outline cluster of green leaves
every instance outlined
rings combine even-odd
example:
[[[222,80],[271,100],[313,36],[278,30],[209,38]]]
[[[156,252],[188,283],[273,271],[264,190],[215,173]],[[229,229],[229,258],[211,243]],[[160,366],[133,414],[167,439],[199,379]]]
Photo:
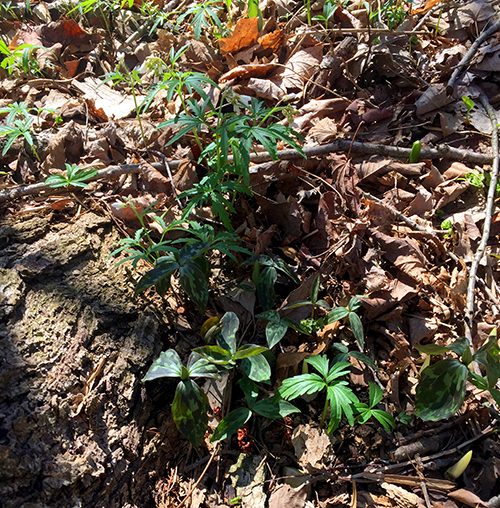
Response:
[[[28,75],[36,75],[43,76],[43,74],[40,70],[35,54],[37,49],[45,49],[43,46],[30,44],[23,44],[12,50],[0,39],[0,58],[2,58],[0,65],[2,68],[6,69],[9,74],[18,73],[24,73]]]
[[[292,400],[301,396],[314,394],[326,391],[326,397],[322,414],[320,425],[324,424],[330,407],[330,419],[328,432],[332,432],[337,429],[344,415],[352,427],[357,417],[360,423],[364,423],[373,417],[388,431],[395,427],[395,420],[383,410],[376,409],[377,404],[382,400],[383,391],[376,385],[370,382],[369,395],[369,404],[361,403],[349,386],[347,381],[340,379],[350,373],[351,363],[344,361],[336,361],[330,362],[325,355],[319,355],[306,358],[305,362],[315,368],[319,373],[306,373],[285,379],[278,391],[279,395],[287,400]]]
[[[164,218],[165,214],[161,216],[156,215],[153,210],[154,204],[145,209],[142,213],[138,213],[132,201],[128,201],[124,204],[131,207],[135,213],[142,226],[136,233],[134,238],[128,237],[121,240],[118,248],[109,255],[113,256],[123,251],[128,256],[118,262],[116,266],[125,262],[132,262],[134,269],[140,259],[154,266],[137,282],[135,290],[136,295],[150,287],[155,286],[156,291],[163,297],[170,287],[172,275],[177,271],[181,286],[186,293],[203,312],[206,307],[208,300],[208,289],[211,267],[206,255],[210,252],[216,250],[236,261],[233,252],[249,252],[240,244],[240,240],[233,232],[223,231],[216,234],[213,226],[200,224],[194,221],[177,220],[167,225]],[[159,240],[155,241],[152,236],[152,231],[147,227],[145,218],[148,214],[160,226],[162,233]],[[167,238],[168,233],[175,230],[184,232],[185,236],[176,240],[171,240]]]
[[[241,407],[232,411],[220,422],[211,438],[211,442],[217,442],[231,435],[247,422],[254,413],[270,418],[280,418],[299,410],[291,404],[279,398],[258,399],[259,388],[257,382],[270,384],[271,368],[265,354],[270,352],[266,347],[250,344],[237,345],[237,336],[239,321],[235,313],[227,312],[220,321],[209,329],[205,335],[205,341],[211,341],[215,343],[194,349],[187,366],[183,366],[176,352],[172,349],[162,353],[149,369],[143,381],[153,380],[162,377],[179,377],[180,381],[176,391],[172,407],[174,420],[181,434],[195,445],[200,444],[208,425],[207,411],[209,407],[206,395],[191,378],[196,377],[204,377],[219,378],[221,373],[228,370],[235,370],[239,364],[241,371],[240,386],[246,396],[248,407]]]
[[[220,0],[207,0],[204,2],[197,2],[181,14],[177,19],[177,25],[180,25],[187,18],[189,18],[191,27],[193,25],[195,39],[199,41],[203,28],[211,29],[214,28],[216,31],[215,35],[220,37],[226,34],[226,31],[219,17],[219,13],[221,9],[220,4]]]
[[[379,9],[373,11],[370,3],[366,0],[364,0],[364,4],[369,16],[369,20],[387,24],[388,28],[392,30],[397,28],[408,16],[406,8],[407,6],[412,4],[414,0],[387,0],[382,4],[378,3]]]
[[[431,365],[424,365],[416,391],[416,414],[423,420],[435,421],[451,417],[462,407],[466,394],[466,384],[467,380],[476,387],[489,392],[497,404],[500,405],[500,391],[495,387],[500,377],[500,350],[497,339],[497,330],[494,329],[483,346],[473,354],[467,339],[463,337],[458,339],[448,346],[431,345],[417,346],[418,351],[430,355],[426,361],[429,364],[431,355],[440,355],[454,352],[455,357],[449,356]],[[485,373],[484,377],[470,371],[469,366],[473,361],[483,366]]]
[[[443,220],[440,226],[441,230],[446,231],[445,238],[453,238],[454,234],[454,229],[452,221],[450,219],[446,219],[444,220]]]
[[[87,181],[92,178],[98,173],[98,169],[93,168],[86,170],[79,168],[77,165],[65,163],[66,169],[66,174],[59,174],[48,177],[45,181],[45,185],[55,188],[60,187],[77,187],[84,188],[88,187]]]

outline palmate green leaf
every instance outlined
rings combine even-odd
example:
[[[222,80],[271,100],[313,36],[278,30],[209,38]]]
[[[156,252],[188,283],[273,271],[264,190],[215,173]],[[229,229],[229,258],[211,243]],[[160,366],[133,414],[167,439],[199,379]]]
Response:
[[[325,378],[327,377],[329,370],[329,361],[326,355],[316,355],[305,359],[306,363],[312,366]]]
[[[339,381],[327,387],[327,396],[331,410],[331,414],[328,433],[330,433],[337,429],[340,424],[343,415],[345,415],[350,425],[354,426],[353,404],[360,402],[345,381]]]
[[[275,298],[275,292],[274,285],[277,279],[277,275],[276,268],[272,267],[266,267],[261,273],[258,281],[257,288],[257,294],[261,305],[264,310],[268,310],[272,308]]]
[[[256,402],[252,409],[256,413],[267,418],[277,419],[282,418],[290,414],[300,412],[300,410],[287,401],[277,398],[269,398],[267,399],[263,399]]]
[[[372,382],[369,382],[369,406],[370,408],[374,408],[382,399],[383,395],[383,390],[376,384]]]
[[[179,268],[179,279],[181,286],[186,293],[195,303],[203,313],[208,302],[208,281],[206,276],[202,269],[193,261],[188,263],[187,263]]]
[[[421,378],[416,389],[416,413],[422,420],[431,421],[436,421],[453,416],[462,406],[465,398],[466,382],[468,375],[468,368],[456,358],[448,358],[432,365],[426,368],[422,371]]]
[[[362,323],[360,317],[354,312],[349,312],[348,316],[353,334],[361,349],[364,349],[364,335]]]
[[[162,377],[181,377],[182,371],[182,362],[177,352],[173,349],[169,349],[169,350],[162,352],[159,357],[155,360],[142,380],[143,382],[153,380]]]
[[[193,351],[209,361],[217,365],[224,365],[232,363],[231,353],[221,347],[216,345],[210,346],[205,346],[198,348],[193,349]]]
[[[251,410],[243,407],[232,411],[220,422],[210,440],[213,443],[227,438],[243,426],[250,418],[252,414]]]
[[[242,361],[242,369],[245,374],[252,380],[256,382],[262,382],[270,385],[271,373],[271,369],[269,364],[266,358],[261,354],[253,356],[244,358]]]
[[[201,442],[208,426],[208,418],[207,411],[209,406],[207,396],[198,386],[194,381],[189,379],[179,382],[176,390],[172,407],[172,414],[176,425],[180,433],[195,446],[198,446]]]
[[[287,400],[292,400],[300,396],[307,395],[322,391],[327,386],[324,380],[318,375],[313,373],[311,374],[304,374],[292,377],[284,380],[281,387],[278,390],[281,397]]]
[[[349,374],[352,366],[349,362],[341,361],[332,365],[326,377],[326,383],[330,383],[336,379],[345,375]]]
[[[371,416],[375,418],[382,426],[387,432],[391,432],[391,430],[395,428],[396,424],[394,418],[385,411],[381,410],[372,409],[370,410]]]

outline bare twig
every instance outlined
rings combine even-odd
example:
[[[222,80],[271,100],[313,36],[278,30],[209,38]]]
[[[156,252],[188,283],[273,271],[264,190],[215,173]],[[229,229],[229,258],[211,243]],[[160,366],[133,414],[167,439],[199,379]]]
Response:
[[[485,252],[490,233],[493,211],[495,204],[495,195],[498,178],[499,166],[498,120],[495,112],[485,94],[481,91],[479,97],[481,103],[487,112],[491,122],[493,130],[491,139],[492,149],[494,156],[486,207],[486,213],[481,241],[476,252],[475,258],[470,269],[467,296],[467,302],[465,316],[465,323],[466,327],[465,334],[471,345],[472,341],[472,332],[474,308],[474,294],[476,282],[476,276],[480,262]],[[495,25],[500,29],[500,22]]]
[[[480,45],[490,36],[496,32],[500,30],[500,21],[498,21],[487,30],[482,32],[482,33],[475,41],[455,69],[449,81],[448,82],[446,90],[448,95],[453,95],[455,91],[455,85],[458,78],[461,73],[465,67],[469,64],[476,53]]]
[[[362,154],[378,155],[400,159],[408,160],[411,152],[411,148],[403,148],[379,144],[356,142],[343,139],[338,139],[331,143],[303,149],[306,157],[315,157],[337,152],[352,152]],[[444,159],[461,161],[480,165],[491,164],[494,156],[467,150],[457,149],[444,144],[432,149],[421,149],[420,159]],[[20,197],[42,193],[46,196],[60,192],[59,188],[54,189],[42,183],[32,185],[0,190],[0,204]],[[92,180],[105,179],[111,179],[126,173],[139,173],[140,169],[138,163],[119,166],[111,166],[98,172]],[[296,149],[278,150],[278,160],[292,160],[302,158],[302,156]],[[267,151],[251,154],[251,161],[255,163],[269,161],[273,159]],[[181,164],[180,160],[169,161],[170,170],[174,170]],[[152,163],[153,167],[161,171],[164,163]],[[230,155],[229,161],[233,160]]]

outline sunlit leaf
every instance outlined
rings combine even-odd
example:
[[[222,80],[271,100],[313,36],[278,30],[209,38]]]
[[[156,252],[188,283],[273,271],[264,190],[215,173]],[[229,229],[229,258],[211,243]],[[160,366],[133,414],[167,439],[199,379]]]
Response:
[[[220,422],[211,438],[211,442],[217,442],[226,438],[231,435],[243,426],[250,418],[252,414],[251,410],[243,407],[232,411]]]
[[[265,383],[270,384],[271,374],[271,369],[269,364],[265,357],[261,354],[249,357],[243,359],[242,364],[242,368],[244,373],[252,380],[256,382],[261,382]]]

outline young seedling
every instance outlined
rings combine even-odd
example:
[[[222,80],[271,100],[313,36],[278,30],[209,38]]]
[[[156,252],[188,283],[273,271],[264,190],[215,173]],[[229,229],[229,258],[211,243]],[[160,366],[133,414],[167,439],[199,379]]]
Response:
[[[52,175],[45,180],[45,185],[55,188],[60,187],[71,187],[69,186],[84,188],[88,187],[87,181],[93,177],[98,173],[98,169],[93,169],[85,170],[80,168],[76,165],[66,163],[66,175],[62,174]]]
[[[463,98],[462,96],[462,100],[465,104],[467,109],[466,114],[465,123],[468,124],[470,123],[469,118],[470,113],[475,106],[475,102],[469,97],[468,96],[464,96]]]

